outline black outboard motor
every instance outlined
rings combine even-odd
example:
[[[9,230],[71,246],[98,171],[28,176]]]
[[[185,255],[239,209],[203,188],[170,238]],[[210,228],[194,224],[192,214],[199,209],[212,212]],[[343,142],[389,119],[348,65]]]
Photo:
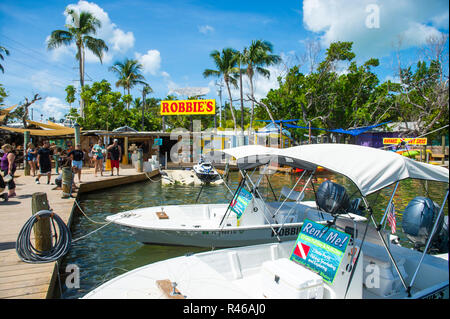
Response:
[[[440,207],[429,198],[418,196],[411,200],[403,212],[402,227],[403,231],[414,244],[414,248],[418,250],[426,245],[426,243],[431,233],[439,213]],[[441,252],[445,245],[448,252],[448,230],[443,232],[444,217],[442,214],[441,217],[438,221],[436,231],[431,243],[431,249]]]
[[[350,203],[349,198],[344,187],[340,185],[327,180],[320,185],[318,189],[316,194],[317,198],[317,204],[319,208],[333,215],[346,213],[350,207]]]

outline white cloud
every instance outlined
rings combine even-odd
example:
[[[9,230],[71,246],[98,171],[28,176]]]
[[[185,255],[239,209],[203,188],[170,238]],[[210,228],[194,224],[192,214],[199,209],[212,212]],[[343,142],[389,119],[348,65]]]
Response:
[[[95,3],[81,0],[76,4],[70,4],[66,7],[74,10],[79,13],[81,11],[87,11],[91,13],[101,22],[101,26],[98,30],[94,37],[104,40],[109,49],[104,55],[102,59],[104,63],[108,63],[112,61],[115,55],[119,53],[124,53],[128,50],[134,47],[135,40],[134,35],[131,31],[126,32],[119,28],[110,19],[107,13]],[[51,57],[54,60],[58,60],[65,55],[72,55],[76,54],[76,47],[74,44],[69,47],[65,47],[65,46],[52,50]],[[86,62],[98,63],[99,59],[88,50],[86,50]],[[71,17],[64,10],[64,14],[66,17],[66,24],[72,24]]]
[[[64,115],[68,113],[70,109],[70,106],[56,97],[50,96],[44,98],[41,103],[37,102],[34,106],[34,110],[38,113],[38,117],[42,114],[44,119],[45,118],[53,117],[57,120],[64,118]]]
[[[326,0],[303,0],[303,22],[306,29],[321,35],[322,47],[328,47],[331,42],[338,41],[354,41],[353,46],[355,53],[364,59],[368,57],[381,57],[389,54],[401,38],[402,49],[425,44],[426,39],[430,36],[435,36],[441,32],[437,29],[443,27],[444,23],[448,21],[448,3],[444,1],[399,0],[395,1],[385,0],[348,0],[344,1]]]
[[[41,92],[48,93],[52,93],[56,91],[59,91],[67,86],[59,77],[53,75],[47,70],[42,70],[37,72],[36,72],[31,75],[31,84],[32,88],[36,89]]]
[[[143,66],[143,72],[149,74],[153,75],[157,75],[160,69],[161,65],[161,56],[159,51],[157,50],[148,50],[146,54],[142,55],[139,53],[135,53],[136,60],[137,59]]]
[[[202,26],[199,26],[198,29],[200,33],[206,34],[214,32],[215,30],[212,26],[206,25]]]

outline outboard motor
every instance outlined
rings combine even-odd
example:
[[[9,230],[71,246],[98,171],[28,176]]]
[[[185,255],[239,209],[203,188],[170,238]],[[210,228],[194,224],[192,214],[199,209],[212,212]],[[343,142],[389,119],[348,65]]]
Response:
[[[320,185],[316,193],[317,199],[317,204],[319,208],[333,215],[347,213],[350,206],[349,198],[344,187],[340,185],[327,180]]]
[[[418,196],[411,200],[405,209],[403,213],[402,227],[403,231],[414,244],[414,248],[418,250],[426,245],[426,243],[431,233],[439,213],[440,207],[429,198]],[[439,251],[448,245],[448,226],[446,231],[443,232],[444,216],[442,214],[440,220],[438,221],[436,231],[431,243],[431,249],[437,250]]]

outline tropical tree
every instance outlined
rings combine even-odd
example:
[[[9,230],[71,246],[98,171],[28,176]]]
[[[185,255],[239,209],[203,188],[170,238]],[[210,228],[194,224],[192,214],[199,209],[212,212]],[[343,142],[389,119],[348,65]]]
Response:
[[[77,49],[76,58],[79,62],[80,86],[82,91],[84,86],[85,60],[85,48],[91,51],[94,55],[98,57],[102,64],[103,53],[109,50],[103,39],[94,38],[93,36],[101,26],[101,22],[91,13],[86,11],[82,11],[79,13],[72,9],[65,10],[71,19],[71,24],[66,25],[67,30],[56,30],[52,32],[47,43],[47,48],[50,50],[63,46],[68,46],[75,42]],[[84,102],[82,98],[80,101],[80,107],[81,117],[83,117]]]
[[[8,51],[5,47],[1,46],[0,47],[0,59],[3,60],[4,60],[4,55],[3,57],[2,51],[5,55],[9,55],[10,54],[9,49]],[[4,72],[4,68],[0,63],[0,70],[1,70],[3,74]]]
[[[217,70],[208,69],[204,70],[203,75],[206,79],[206,77],[214,76],[218,77],[223,76],[224,81],[226,85],[229,96],[231,114],[233,119],[234,127],[235,132],[237,128],[236,123],[236,119],[233,107],[232,101],[232,97],[230,88],[230,84],[237,88],[237,80],[232,75],[239,72],[237,66],[237,60],[236,55],[237,51],[231,48],[224,48],[221,54],[219,51],[215,50],[210,53],[210,57],[213,58],[215,64],[217,68]]]
[[[152,93],[153,91],[153,90],[149,85],[145,83],[142,89],[142,118],[141,127],[143,131],[144,129],[144,115],[147,104],[146,97],[146,95]]]
[[[243,90],[242,75],[247,71],[243,69],[242,68],[245,60],[243,59],[245,58],[243,53],[239,51],[236,51],[235,57],[236,55],[237,66],[239,78],[240,98],[241,108],[241,112],[240,116],[241,120],[241,129],[243,133],[244,131],[244,111],[243,94]]]
[[[125,95],[125,90],[127,90],[129,96],[130,95],[130,91],[135,85],[140,84],[146,85],[145,79],[141,72],[143,68],[142,64],[140,64],[137,60],[131,59],[126,58],[123,62],[118,61],[114,63],[115,64],[108,69],[117,75],[118,79],[115,85],[118,87],[123,87]],[[129,102],[126,107],[129,108]]]
[[[75,100],[75,96],[76,90],[74,86],[72,85],[68,85],[65,90],[66,92],[66,99],[65,99],[67,103],[69,103],[70,108],[71,106],[71,105]]]
[[[244,49],[244,57],[243,61],[247,66],[247,75],[249,79],[251,93],[250,91],[251,108],[249,132],[252,128],[254,112],[254,104],[255,100],[254,93],[254,87],[253,78],[256,73],[260,74],[268,78],[270,77],[270,71],[263,67],[276,64],[280,62],[281,58],[277,55],[272,54],[273,50],[273,46],[270,42],[261,40],[254,40],[249,47]],[[270,111],[267,109],[268,113]]]

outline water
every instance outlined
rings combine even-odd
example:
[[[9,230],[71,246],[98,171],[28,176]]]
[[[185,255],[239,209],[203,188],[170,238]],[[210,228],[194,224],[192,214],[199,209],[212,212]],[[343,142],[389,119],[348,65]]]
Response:
[[[79,298],[103,283],[127,271],[158,261],[188,254],[210,250],[206,248],[175,246],[145,245],[136,241],[127,233],[122,231],[118,225],[110,224],[102,228],[106,216],[141,207],[164,205],[177,205],[194,203],[201,188],[200,186],[162,186],[160,182],[149,181],[131,184],[82,195],[80,199],[80,206],[89,218],[81,214],[74,216],[71,230],[73,239],[78,239],[96,230],[99,230],[82,239],[73,243],[71,250],[64,258],[60,266],[61,288],[62,292],[61,297],[66,299]],[[401,181],[394,200],[397,212],[403,210],[411,199],[420,195],[429,197],[440,205],[448,184],[433,182],[426,182],[415,180]],[[214,185],[203,188],[198,203],[228,203],[231,196],[225,185]],[[369,204],[374,208],[375,219],[379,222],[393,190],[393,185],[368,197]],[[270,177],[270,183],[277,198],[283,186],[293,187],[300,175],[277,174]],[[323,180],[329,179],[345,186],[349,195],[354,194],[352,198],[359,196],[353,183],[344,177],[331,174],[322,174],[315,181],[315,191]],[[260,191],[268,200],[273,201],[273,194],[267,179],[262,179]],[[71,264],[79,268],[79,288],[73,286],[69,280],[71,272]],[[233,191],[238,187],[238,172],[230,172],[229,185]],[[401,231],[401,212],[397,217],[397,234],[402,241],[407,239]],[[314,194],[311,188],[307,188],[305,200],[314,200]],[[296,190],[300,192],[304,180],[297,185]],[[251,180],[255,181],[259,178],[256,172]],[[444,212],[448,212],[447,203]]]

